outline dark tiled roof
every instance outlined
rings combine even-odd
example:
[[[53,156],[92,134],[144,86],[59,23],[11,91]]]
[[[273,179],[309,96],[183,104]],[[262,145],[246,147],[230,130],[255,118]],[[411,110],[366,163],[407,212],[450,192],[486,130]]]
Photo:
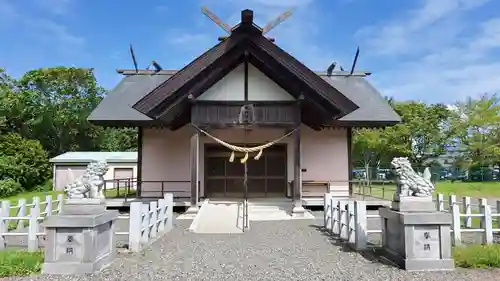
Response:
[[[172,76],[172,74],[157,74],[155,75],[126,75],[116,87],[108,93],[108,94],[88,118],[91,121],[145,121],[152,119],[132,108],[135,103],[152,91],[152,90]],[[383,123],[387,122],[390,123],[401,122],[400,118],[376,89],[363,77],[352,76],[348,77],[342,76],[334,76],[328,77],[322,73],[319,75],[360,107],[339,120],[346,122]]]
[[[89,121],[144,121],[151,120],[151,118],[132,108],[133,105],[143,97],[163,82],[170,78],[173,75],[126,75],[115,88],[110,91],[88,118]]]
[[[382,96],[365,78],[352,76],[348,77],[340,76],[331,76],[321,75],[321,77],[327,81],[346,96],[348,98],[359,106],[359,108],[351,113],[339,119],[339,120],[357,122],[364,121],[387,122],[400,122],[401,118],[392,108]]]

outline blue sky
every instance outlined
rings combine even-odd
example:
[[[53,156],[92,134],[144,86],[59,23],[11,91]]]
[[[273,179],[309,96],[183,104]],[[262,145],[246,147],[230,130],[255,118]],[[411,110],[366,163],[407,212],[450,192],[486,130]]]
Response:
[[[295,14],[268,34],[276,38],[277,44],[314,70],[325,70],[332,61],[337,61],[346,68],[350,66],[356,47],[360,45],[361,51],[357,69],[374,72],[369,79],[383,94],[397,98],[449,103],[470,96],[500,91],[500,1],[488,0],[314,0],[194,0],[177,1],[157,0],[140,1],[66,0],[0,0],[0,29],[2,41],[0,45],[0,66],[16,77],[33,68],[62,65],[94,68],[99,83],[110,89],[120,80],[115,68],[133,68],[127,45],[133,44],[140,67],[145,68],[153,58],[166,69],[178,69],[218,42],[216,37],[225,33],[201,13],[201,6],[206,6],[230,25],[236,24],[242,9],[254,9],[255,21],[262,26],[291,6]]]

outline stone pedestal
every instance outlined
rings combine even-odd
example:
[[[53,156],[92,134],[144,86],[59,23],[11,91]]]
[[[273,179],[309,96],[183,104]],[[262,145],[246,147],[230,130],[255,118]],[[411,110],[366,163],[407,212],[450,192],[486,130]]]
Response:
[[[48,217],[43,223],[47,234],[46,238],[45,259],[42,269],[42,274],[83,274],[96,272],[108,265],[114,260],[116,252],[114,233],[115,231],[115,222],[118,216],[118,211],[107,211],[106,206],[104,201],[99,199],[67,199],[64,203],[60,214]]]
[[[405,212],[435,212],[436,208],[431,196],[425,197],[401,196],[395,195],[392,204],[391,209],[396,211]]]
[[[296,217],[298,218],[305,217],[307,213],[306,212],[302,205],[297,206],[297,205],[293,207],[292,212],[292,217]]]
[[[431,271],[454,270],[454,262],[451,256],[451,245],[450,228],[452,221],[451,214],[443,212],[436,211],[434,206],[429,210],[432,203],[432,198],[402,197],[399,201],[393,202],[393,208],[383,208],[379,209],[379,213],[382,220],[382,234],[383,248],[387,257],[408,271]]]

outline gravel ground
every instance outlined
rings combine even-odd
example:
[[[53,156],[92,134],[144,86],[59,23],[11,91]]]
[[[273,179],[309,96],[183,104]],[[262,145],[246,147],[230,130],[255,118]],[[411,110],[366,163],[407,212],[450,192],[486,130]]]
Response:
[[[243,234],[222,235],[218,234],[194,234],[186,231],[190,221],[177,221],[175,229],[142,253],[120,253],[116,261],[109,267],[97,274],[84,276],[42,276],[19,278],[10,278],[4,280],[67,280],[71,281],[82,280],[211,280],[270,280],[274,281],[285,280],[368,280],[372,281],[405,280],[431,281],[486,280],[500,280],[500,271],[484,270],[468,270],[458,269],[454,272],[416,273],[408,273],[393,267],[371,253],[360,254],[346,250],[322,231],[322,212],[315,212],[318,216],[318,220],[305,220],[262,222],[252,222],[250,230]]]

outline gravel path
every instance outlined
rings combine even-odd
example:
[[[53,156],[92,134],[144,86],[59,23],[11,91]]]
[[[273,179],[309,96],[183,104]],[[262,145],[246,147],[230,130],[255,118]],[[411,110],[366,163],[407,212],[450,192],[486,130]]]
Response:
[[[345,250],[321,230],[322,218],[318,212],[319,219],[315,220],[302,220],[271,222],[252,222],[250,230],[243,234],[224,235],[220,234],[197,234],[189,233],[185,230],[189,225],[190,221],[177,221],[175,229],[155,243],[152,247],[142,253],[131,254],[121,253],[112,265],[100,273],[94,275],[80,276],[43,276],[20,278],[10,278],[4,280],[67,280],[71,281],[82,280],[210,280],[270,280],[274,281],[285,280],[355,280],[359,281],[416,280],[421,281],[500,280],[500,271],[474,270],[458,269],[454,272],[416,273],[409,273],[383,263],[372,254],[368,253],[363,255]]]

